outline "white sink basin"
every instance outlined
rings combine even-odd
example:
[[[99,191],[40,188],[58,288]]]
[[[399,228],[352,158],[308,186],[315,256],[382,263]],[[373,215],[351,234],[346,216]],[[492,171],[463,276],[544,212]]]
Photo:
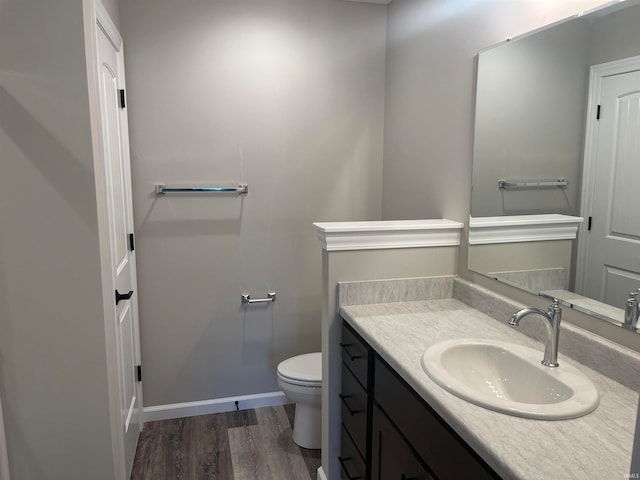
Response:
[[[575,367],[563,362],[556,368],[545,367],[541,363],[543,351],[499,341],[466,339],[456,339],[435,344],[426,351],[422,358],[422,367],[429,377],[439,385],[455,395],[477,405],[506,414],[527,418],[555,420],[576,418],[592,412],[598,405],[599,395],[593,383]]]

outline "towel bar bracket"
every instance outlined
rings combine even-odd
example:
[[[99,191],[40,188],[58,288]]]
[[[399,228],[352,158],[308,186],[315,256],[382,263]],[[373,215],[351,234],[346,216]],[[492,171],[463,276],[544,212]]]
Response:
[[[271,303],[276,301],[276,292],[270,292],[267,294],[267,298],[251,299],[250,294],[241,294],[241,303],[244,304],[267,303]]]

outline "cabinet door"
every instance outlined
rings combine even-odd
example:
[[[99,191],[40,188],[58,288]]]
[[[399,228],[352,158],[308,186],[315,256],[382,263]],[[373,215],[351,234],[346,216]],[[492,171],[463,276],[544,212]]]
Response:
[[[447,423],[438,416],[436,412],[417,395],[415,391],[402,380],[399,375],[380,359],[376,357],[375,366],[375,401],[401,432],[406,441],[412,446],[421,460],[441,479],[458,479],[491,480],[500,478],[463,440],[459,438]]]
[[[373,437],[372,460],[372,480],[436,480],[420,463],[410,447],[381,410],[376,405],[373,410],[373,424],[372,433]]]

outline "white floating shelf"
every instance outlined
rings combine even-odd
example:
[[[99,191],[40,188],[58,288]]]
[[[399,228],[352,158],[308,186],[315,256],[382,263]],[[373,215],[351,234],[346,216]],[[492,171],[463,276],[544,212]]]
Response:
[[[462,223],[444,219],[429,219],[427,220],[373,221],[353,222],[323,222],[314,224],[323,248],[328,251],[380,249],[407,248],[450,246],[460,246],[460,232],[464,226]]]
[[[583,217],[579,217],[557,214],[502,216],[488,217],[470,217],[469,240],[470,245],[526,242],[575,239],[577,235],[578,225],[584,221]]]

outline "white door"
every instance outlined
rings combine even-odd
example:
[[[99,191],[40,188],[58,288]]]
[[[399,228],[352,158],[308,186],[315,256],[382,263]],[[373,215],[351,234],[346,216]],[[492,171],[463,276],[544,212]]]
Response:
[[[599,119],[595,121],[593,179],[590,221],[591,229],[588,233],[588,251],[585,257],[583,294],[622,309],[629,292],[640,288],[640,69],[604,76],[600,80]]]
[[[103,10],[99,8],[97,12],[97,48],[102,150],[105,173],[111,267],[115,289],[113,300],[116,304],[115,326],[119,384],[120,418],[124,447],[124,459],[127,477],[130,473],[142,424],[141,386],[137,376],[139,353],[136,271],[135,262],[135,245],[133,241],[133,219],[127,115],[124,94],[124,69],[122,40]]]

